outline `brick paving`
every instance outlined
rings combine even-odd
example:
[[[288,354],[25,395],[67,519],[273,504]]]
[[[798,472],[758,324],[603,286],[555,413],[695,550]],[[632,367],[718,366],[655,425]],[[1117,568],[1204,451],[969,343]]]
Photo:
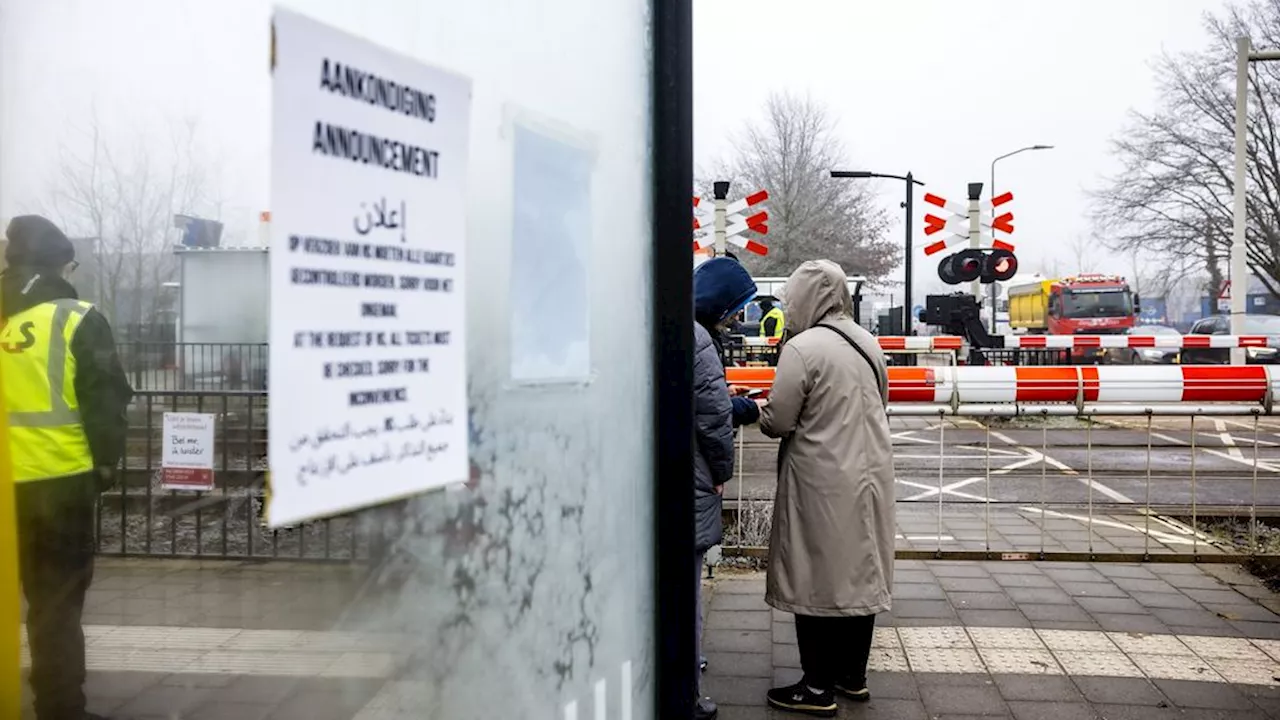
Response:
[[[992,717],[1022,720],[1106,720],[1280,718],[1280,624],[1280,598],[1238,566],[1218,565],[898,561],[896,569],[893,612],[880,618],[871,661],[870,704],[842,703],[840,717],[902,720]],[[795,717],[766,708],[763,695],[771,687],[801,678],[792,616],[772,610],[764,602],[764,575],[720,575],[708,587],[704,649],[710,663],[703,690],[719,702],[723,720],[750,720]]]

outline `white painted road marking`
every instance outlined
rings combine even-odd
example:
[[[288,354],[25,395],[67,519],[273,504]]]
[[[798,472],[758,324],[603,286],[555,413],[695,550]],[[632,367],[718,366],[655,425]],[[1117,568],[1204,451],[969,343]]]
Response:
[[[1123,494],[1089,477],[1085,477],[1063,463],[1045,454],[1041,454],[1047,464],[1060,470],[1066,474],[1074,477],[1084,485],[1118,503],[1132,504],[1135,502]],[[1000,439],[1006,443],[1029,453],[1038,452],[1021,445],[1002,433],[992,432],[992,436]]]
[[[1152,538],[1170,545],[1193,545],[1190,535],[1184,536],[1176,536],[1154,530],[1147,530],[1141,527],[1122,522],[1095,517],[1091,519],[1089,517],[1034,507],[1021,507],[1020,512],[1039,516],[1042,512],[1045,517],[1074,520],[1086,524],[1092,523],[1093,525],[1133,531],[1138,534],[1147,534]],[[1151,520],[1160,520],[1159,516],[1152,515]]]

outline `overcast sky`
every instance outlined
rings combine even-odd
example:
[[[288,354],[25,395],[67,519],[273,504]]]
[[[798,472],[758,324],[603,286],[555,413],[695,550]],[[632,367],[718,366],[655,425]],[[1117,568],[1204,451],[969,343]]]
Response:
[[[850,154],[850,168],[902,175],[911,170],[934,194],[963,202],[968,182],[988,182],[993,158],[1034,143],[1056,146],[1054,150],[1021,154],[997,164],[997,188],[1014,191],[1015,241],[1024,270],[1035,269],[1046,256],[1056,254],[1065,273],[1077,262],[1068,247],[1074,236],[1090,234],[1086,188],[1096,187],[1101,177],[1116,170],[1107,141],[1123,128],[1129,108],[1149,109],[1156,101],[1150,62],[1162,52],[1194,49],[1203,45],[1202,15],[1225,6],[1216,0],[1073,0],[1067,3],[1018,0],[903,0],[896,2],[836,0],[695,0],[695,136],[697,161],[703,165],[729,151],[729,136],[757,114],[770,91],[805,92],[829,106]],[[897,224],[893,237],[902,237],[901,181],[874,181]],[[917,279],[936,278],[936,264],[917,253]],[[916,242],[923,241],[920,203],[917,198]]]
[[[1107,141],[1123,127],[1128,109],[1153,106],[1151,60],[1159,54],[1203,45],[1202,15],[1223,5],[1213,0],[1077,0],[1052,3],[1021,0],[900,0],[892,3],[863,0],[695,0],[695,133],[697,161],[703,165],[729,151],[728,136],[757,114],[770,91],[806,92],[830,107],[850,152],[850,167],[893,173],[912,171],[936,194],[962,201],[967,181],[988,181],[992,158],[1027,144],[1052,144],[1056,150],[1019,155],[999,164],[997,187],[1015,192],[1016,242],[1025,269],[1034,269],[1046,255],[1056,255],[1064,272],[1075,262],[1069,243],[1090,231],[1086,191],[1114,168]],[[58,152],[83,147],[83,130],[95,112],[115,143],[159,138],[168,124],[195,118],[203,154],[217,179],[218,197],[234,238],[253,240],[257,213],[266,208],[269,91],[266,56],[269,4],[264,0],[0,0],[0,76],[6,93],[1,108],[0,217],[38,206],[52,182]],[[901,183],[876,181],[884,205],[900,224]],[[936,274],[920,254],[918,279]],[[901,238],[901,224],[889,231]]]

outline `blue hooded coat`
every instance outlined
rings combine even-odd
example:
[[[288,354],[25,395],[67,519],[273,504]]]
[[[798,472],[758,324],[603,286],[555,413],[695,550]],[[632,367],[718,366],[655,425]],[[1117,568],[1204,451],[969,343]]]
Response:
[[[696,551],[701,552],[721,542],[723,534],[721,513],[722,498],[715,489],[728,482],[734,474],[734,414],[719,350],[714,339],[718,326],[741,310],[756,294],[756,287],[748,272],[737,261],[727,258],[715,258],[700,265],[694,273],[695,326],[693,382],[695,406],[695,435],[694,468],[696,523]]]

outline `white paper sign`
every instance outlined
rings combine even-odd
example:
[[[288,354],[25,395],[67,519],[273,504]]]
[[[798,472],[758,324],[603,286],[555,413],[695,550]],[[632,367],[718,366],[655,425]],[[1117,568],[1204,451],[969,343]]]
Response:
[[[272,527],[345,512],[467,480],[468,475],[464,291],[464,233],[470,82],[461,76],[433,68],[288,11],[277,9],[274,18],[270,350],[270,433],[271,497],[267,516]]]
[[[166,490],[207,491],[214,489],[215,415],[199,413],[167,412],[163,415],[162,428],[161,487]]]

